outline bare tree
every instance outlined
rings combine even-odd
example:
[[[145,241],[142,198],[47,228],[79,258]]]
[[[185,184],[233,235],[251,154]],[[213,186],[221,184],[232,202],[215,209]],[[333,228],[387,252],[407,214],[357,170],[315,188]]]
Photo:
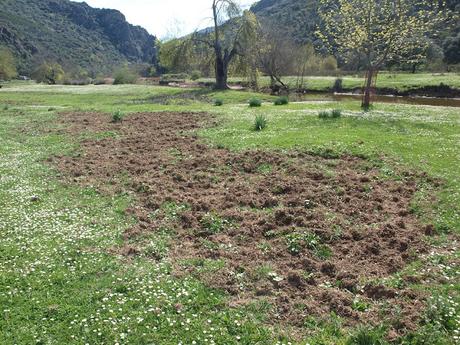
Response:
[[[260,69],[263,73],[269,76],[271,80],[271,85],[272,89],[277,88],[277,83],[284,88],[287,88],[286,84],[282,81],[282,77],[285,76],[294,69],[295,60],[293,52],[296,48],[294,43],[287,39],[285,35],[277,29],[277,25],[271,22],[265,22],[261,29],[261,34],[258,40],[257,58]]]

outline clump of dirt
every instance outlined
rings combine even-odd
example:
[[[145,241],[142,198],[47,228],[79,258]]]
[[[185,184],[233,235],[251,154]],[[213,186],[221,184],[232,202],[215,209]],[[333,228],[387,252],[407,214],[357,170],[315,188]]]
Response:
[[[174,231],[169,257],[178,274],[195,274],[211,286],[226,290],[231,296],[231,306],[265,299],[273,305],[273,322],[282,322],[301,327],[308,316],[327,317],[332,312],[338,314],[350,325],[359,322],[382,322],[382,300],[398,309],[398,332],[415,328],[423,304],[421,295],[405,288],[393,289],[380,283],[427,249],[422,239],[426,231],[410,211],[410,202],[417,189],[417,176],[407,176],[403,181],[394,181],[381,177],[377,168],[370,169],[363,159],[352,157],[327,159],[296,151],[272,151],[252,150],[237,152],[209,147],[192,133],[203,126],[213,124],[213,118],[206,114],[188,113],[147,113],[131,115],[118,124],[110,123],[109,116],[95,113],[62,114],[62,120],[69,132],[118,130],[119,137],[82,141],[82,154],[74,157],[56,157],[55,162],[61,171],[80,184],[96,186],[102,191],[112,193],[128,190],[136,195],[136,205],[130,210],[140,222],[125,233],[127,245],[121,252],[136,256],[141,249],[135,248],[136,238],[162,232],[166,226]],[[217,269],[205,270],[202,265],[207,262],[223,262]]]

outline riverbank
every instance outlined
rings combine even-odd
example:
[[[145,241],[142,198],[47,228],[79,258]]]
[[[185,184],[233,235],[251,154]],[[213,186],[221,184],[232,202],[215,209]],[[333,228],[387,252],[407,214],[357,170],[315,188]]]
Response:
[[[385,95],[413,97],[460,98],[460,74],[454,73],[426,73],[414,74],[381,72],[378,77],[376,91],[377,95]],[[282,78],[283,83],[291,90],[296,90],[305,93],[332,93],[336,92],[357,94],[361,92],[364,81],[363,75],[348,75],[346,76],[309,76],[303,77],[303,84],[300,77],[290,76]],[[228,80],[230,87],[238,86],[249,87],[249,82],[243,78],[233,77]],[[270,85],[270,77],[262,76],[259,80],[260,89],[266,92],[271,92]],[[212,86],[215,81],[211,78],[203,78],[196,81],[195,83],[201,86]],[[341,86],[337,88],[336,79],[342,79]]]

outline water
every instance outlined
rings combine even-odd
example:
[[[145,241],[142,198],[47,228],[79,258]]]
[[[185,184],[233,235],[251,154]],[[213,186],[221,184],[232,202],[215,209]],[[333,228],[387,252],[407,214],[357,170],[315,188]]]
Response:
[[[373,101],[376,102],[398,104],[422,105],[435,106],[460,107],[460,98],[442,98],[420,97],[396,96],[384,96],[381,95],[373,97]],[[300,94],[292,95],[292,101],[349,101],[353,100],[358,101],[362,101],[362,95],[354,94],[338,94],[316,93],[311,93],[307,94]]]

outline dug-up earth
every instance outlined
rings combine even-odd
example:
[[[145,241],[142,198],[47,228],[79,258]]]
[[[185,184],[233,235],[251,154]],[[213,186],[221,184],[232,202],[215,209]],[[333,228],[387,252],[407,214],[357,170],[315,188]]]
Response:
[[[348,325],[364,322],[374,323],[397,318],[397,322],[392,322],[393,332],[400,333],[416,328],[424,302],[423,296],[407,288],[392,288],[381,283],[428,249],[421,238],[433,229],[422,226],[410,210],[410,204],[421,176],[408,173],[398,182],[384,177],[381,172],[365,160],[354,157],[327,159],[297,151],[252,150],[237,152],[210,147],[193,133],[204,126],[212,126],[215,120],[208,114],[177,113],[133,114],[119,123],[111,123],[109,115],[97,113],[60,114],[64,131],[77,135],[84,134],[80,153],[71,157],[55,157],[53,161],[68,180],[86,186],[95,186],[102,193],[131,193],[135,201],[130,211],[139,221],[125,233],[125,245],[116,251],[126,256],[145,255],[154,260],[170,260],[177,275],[194,274],[210,286],[228,291],[230,306],[244,305],[257,301],[265,301],[272,305],[270,322],[299,328],[311,316],[326,319],[334,312]],[[168,233],[169,251],[145,246],[146,239],[164,238]],[[109,135],[88,136],[88,133],[117,133]]]

